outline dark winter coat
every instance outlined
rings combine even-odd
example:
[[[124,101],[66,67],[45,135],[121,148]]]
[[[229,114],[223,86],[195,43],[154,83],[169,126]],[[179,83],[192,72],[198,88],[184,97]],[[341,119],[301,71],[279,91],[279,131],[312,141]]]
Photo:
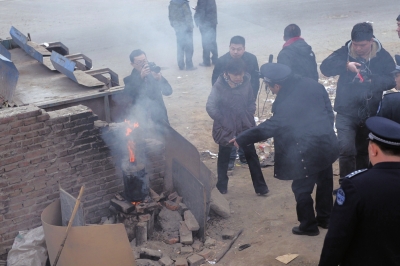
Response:
[[[172,27],[177,31],[192,31],[194,26],[193,23],[192,15],[189,4],[189,1],[185,0],[172,0],[171,2],[170,0],[169,11],[169,20]]]
[[[244,82],[236,88],[231,88],[222,75],[217,80],[212,89],[207,101],[206,109],[210,117],[214,120],[212,134],[215,142],[223,146],[234,145],[229,143],[229,141],[245,130],[255,126],[254,115],[256,108],[252,90],[250,83],[250,77],[247,73],[244,77]]]
[[[217,20],[217,8],[215,0],[198,0],[195,13],[194,18],[196,25],[200,27],[205,26],[213,26],[217,25],[218,21]]]
[[[251,85],[253,89],[253,92],[258,91],[260,84],[258,70],[259,72],[259,67],[258,62],[256,56],[250,53],[246,52],[242,55],[241,59],[245,62],[246,68],[246,72],[250,74],[251,78]],[[224,69],[227,64],[232,58],[229,52],[218,58],[218,59],[215,65],[212,76],[212,85],[214,85],[218,78],[224,71]],[[257,94],[253,96],[257,97]]]
[[[279,90],[272,108],[273,116],[256,127],[246,131],[239,135],[236,140],[240,147],[250,144],[274,137],[275,157],[274,177],[283,180],[292,180],[306,178],[329,167],[338,157],[338,145],[336,136],[333,129],[333,122],[334,116],[328,95],[324,86],[309,78],[294,76]]]
[[[292,69],[293,73],[301,76],[308,77],[318,82],[318,76],[317,65],[315,55],[310,45],[305,42],[304,39],[300,38],[295,41],[289,45],[284,47],[283,48],[278,55],[277,60],[278,63],[284,64],[288,66]]]
[[[132,98],[133,108],[135,114],[141,115],[140,119],[147,119],[143,117],[143,116],[151,118],[154,122],[159,123],[165,123],[169,124],[167,112],[163,99],[163,95],[168,96],[172,94],[172,88],[166,79],[163,76],[160,81],[155,80],[150,73],[145,79],[141,79],[140,72],[135,69],[133,69],[130,76],[124,77],[125,88],[124,90],[128,97]]]
[[[369,170],[356,174],[351,174],[344,178],[338,192],[336,201],[331,214],[330,222],[328,231],[326,235],[320,259],[319,266],[349,266],[360,265],[364,266],[391,265],[400,265],[400,197],[399,193],[400,189],[400,163],[396,162],[382,162],[376,164]]]
[[[384,95],[378,109],[377,116],[385,117],[398,123],[400,123],[400,92],[395,92],[393,93],[388,93]]]
[[[395,87],[394,77],[391,73],[395,68],[395,64],[390,54],[383,48],[378,40],[374,38],[374,43],[376,55],[371,58],[367,64],[371,72],[371,82],[366,82],[360,83],[354,80],[356,74],[347,70],[347,62],[357,62],[356,58],[350,55],[351,40],[346,45],[335,51],[323,61],[320,67],[322,74],[329,77],[332,76],[340,75],[337,85],[336,97],[334,106],[334,110],[341,114],[359,118],[363,121],[368,117],[376,114],[380,100],[381,100],[383,91],[388,90]]]

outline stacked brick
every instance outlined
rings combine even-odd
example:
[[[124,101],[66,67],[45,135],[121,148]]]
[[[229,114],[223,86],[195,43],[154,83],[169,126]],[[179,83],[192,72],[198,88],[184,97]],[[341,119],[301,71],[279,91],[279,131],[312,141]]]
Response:
[[[34,106],[26,106],[8,109],[0,111],[0,255],[4,254],[9,250],[18,231],[34,228],[41,225],[40,215],[44,208],[59,197],[59,186],[76,197],[81,186],[85,185],[83,201],[87,223],[96,223],[104,216],[108,214],[109,200],[119,191],[123,191],[123,184],[121,178],[117,174],[110,152],[101,138],[99,128],[94,126],[94,121],[98,119],[89,108],[81,105],[60,110],[48,112]]]

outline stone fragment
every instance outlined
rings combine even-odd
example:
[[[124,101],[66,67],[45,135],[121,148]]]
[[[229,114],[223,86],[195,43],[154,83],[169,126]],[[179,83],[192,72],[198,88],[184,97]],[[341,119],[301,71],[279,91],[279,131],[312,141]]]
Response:
[[[147,259],[138,259],[134,262],[136,262],[136,266],[160,266],[160,263],[156,262],[158,261],[154,261]]]
[[[164,236],[164,242],[171,245],[175,244],[179,242],[179,236],[177,231],[175,235],[175,233],[168,234]]]
[[[187,260],[189,264],[189,266],[200,266],[203,262],[204,264],[205,260],[202,256],[195,254],[193,254],[193,255],[187,258]]]
[[[174,265],[174,261],[169,258],[171,257],[167,256],[165,256],[161,258],[158,262],[159,262],[161,266],[172,266]]]
[[[214,188],[211,193],[211,198],[210,207],[215,213],[224,218],[226,218],[230,217],[230,208],[229,203],[224,197],[218,190],[217,188]]]
[[[186,258],[182,257],[178,257],[175,262],[175,266],[188,266],[188,263]]]
[[[140,251],[140,258],[143,259],[147,259],[156,260],[156,261],[162,258],[163,254],[161,251],[157,250],[150,249],[146,248],[141,248]]]
[[[201,252],[197,253],[197,254],[201,256],[206,260],[210,259],[215,254],[214,251],[207,248],[203,249]]]
[[[188,254],[193,253],[193,248],[190,246],[183,246],[182,248],[181,246],[180,254]]]
[[[178,210],[179,206],[180,205],[170,200],[166,200],[168,201],[165,201],[165,207],[169,209],[170,210],[174,211]]]
[[[172,232],[179,231],[180,225],[180,221],[182,221],[182,216],[176,211],[172,211],[166,208],[162,208],[160,212],[158,217],[158,221],[164,232]]]
[[[179,204],[180,203],[182,202],[183,198],[179,196],[175,199],[175,203]]]
[[[197,240],[196,239],[192,245],[192,247],[195,252],[199,252],[203,246],[203,243],[201,241]]]
[[[145,243],[147,242],[147,223],[145,222],[141,222],[136,225],[136,246],[140,246]]]
[[[227,239],[233,239],[235,235],[235,232],[233,230],[227,229],[223,229],[222,232],[222,239],[226,240]]]
[[[209,237],[207,237],[205,242],[204,245],[206,248],[211,248],[209,247],[215,246],[216,242],[216,240]]]
[[[190,210],[188,210],[184,212],[184,220],[187,226],[190,231],[195,231],[199,230],[200,227],[196,219]]]
[[[191,245],[193,242],[193,238],[192,231],[190,231],[187,227],[185,222],[181,222],[181,225],[179,230],[180,242],[180,243],[188,245]]]
[[[179,203],[178,213],[179,212],[182,216],[183,214],[186,210],[188,210],[187,206],[183,203]]]
[[[177,192],[175,192],[171,193],[168,197],[168,199],[172,201],[178,197],[179,196]]]

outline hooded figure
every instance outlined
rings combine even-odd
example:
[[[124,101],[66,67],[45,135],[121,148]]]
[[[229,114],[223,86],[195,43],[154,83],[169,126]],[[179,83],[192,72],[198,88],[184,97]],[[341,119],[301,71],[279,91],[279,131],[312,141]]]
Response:
[[[318,82],[318,76],[317,65],[315,55],[313,51],[311,46],[306,43],[304,39],[300,37],[301,31],[299,27],[295,24],[290,24],[285,28],[284,33],[284,39],[285,43],[277,58],[277,62],[288,66],[292,69],[293,73],[301,76],[308,77]]]

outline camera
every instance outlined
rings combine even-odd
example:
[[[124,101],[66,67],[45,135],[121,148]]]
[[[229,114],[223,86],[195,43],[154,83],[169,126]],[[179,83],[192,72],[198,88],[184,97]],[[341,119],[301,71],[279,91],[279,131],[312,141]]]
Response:
[[[360,83],[366,82],[370,82],[371,80],[371,73],[367,65],[367,63],[365,59],[363,58],[357,58],[356,61],[358,63],[362,66],[359,67],[359,72],[356,76],[354,81],[358,81]]]
[[[159,73],[161,71],[161,67],[157,66],[154,62],[148,62],[148,64],[150,71],[157,73]]]

